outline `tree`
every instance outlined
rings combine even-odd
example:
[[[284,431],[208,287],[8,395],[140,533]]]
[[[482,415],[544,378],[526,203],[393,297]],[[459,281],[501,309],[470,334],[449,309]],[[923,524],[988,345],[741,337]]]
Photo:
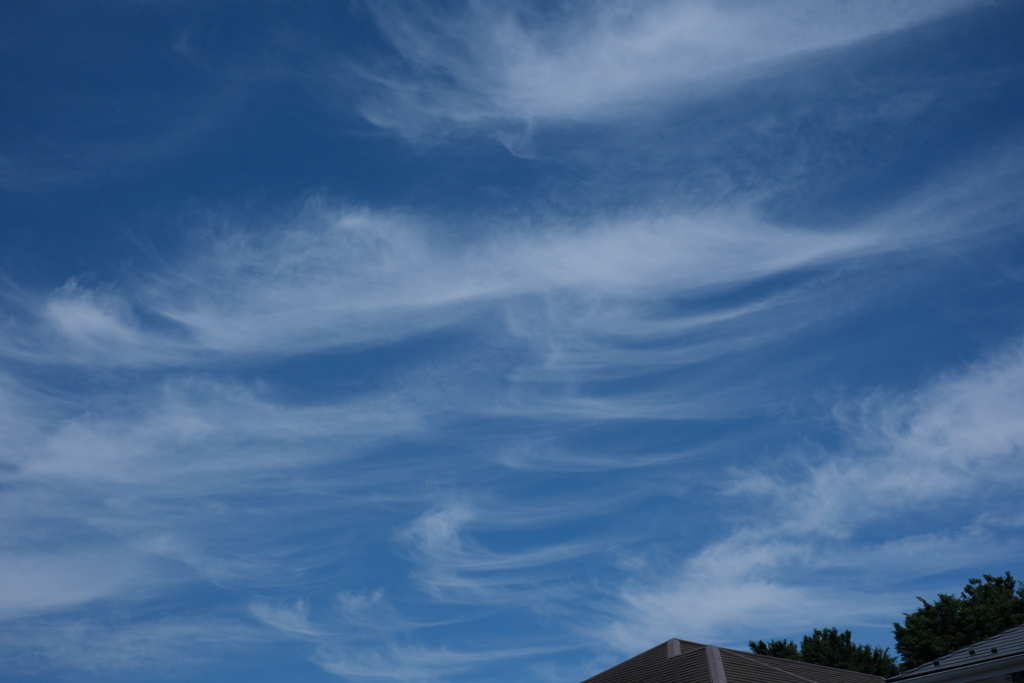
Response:
[[[852,633],[848,630],[841,633],[835,628],[815,629],[812,635],[804,636],[799,647],[794,641],[780,640],[749,642],[750,650],[756,654],[767,655],[887,677],[897,674],[898,670],[894,657],[889,654],[888,649],[852,643]]]
[[[766,644],[763,640],[759,641],[749,641],[749,646],[752,653],[799,661],[803,661],[798,646],[794,641],[786,640],[773,640]]]
[[[914,613],[904,614],[905,624],[893,623],[897,651],[901,657],[905,668],[913,668],[988,637],[1024,623],[1024,582],[1019,585],[1007,571],[1004,576],[984,575],[983,579],[970,578],[959,598],[945,594],[939,594],[937,599],[931,603],[921,598],[917,598],[922,604]]]

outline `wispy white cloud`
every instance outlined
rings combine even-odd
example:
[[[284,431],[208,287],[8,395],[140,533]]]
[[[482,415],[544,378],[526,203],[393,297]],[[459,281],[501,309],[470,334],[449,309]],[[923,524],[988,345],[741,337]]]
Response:
[[[336,610],[321,610],[318,618],[311,617],[311,606],[302,599],[290,604],[272,604],[262,599],[250,604],[250,610],[260,621],[292,638],[299,638],[315,644],[316,652],[312,659],[326,671],[347,680],[388,680],[411,681],[432,680],[485,665],[493,665],[503,660],[529,657],[566,649],[553,644],[487,647],[481,640],[473,646],[458,648],[428,643],[426,638],[416,636],[433,629],[449,627],[463,620],[426,622],[411,619],[391,604],[382,590],[361,593],[343,592],[337,595]],[[540,640],[527,637],[515,639],[518,643]]]
[[[448,648],[426,648],[421,646],[396,644],[387,648],[337,647],[323,651],[318,657],[319,664],[328,672],[349,680],[430,681],[482,665],[499,663],[504,660],[531,657],[558,651],[551,647],[530,647],[463,650]]]
[[[1024,348],[1019,344],[903,396],[871,395],[858,404],[838,405],[835,415],[849,437],[843,451],[810,460],[802,474],[788,474],[784,479],[766,475],[754,466],[722,491],[726,498],[760,497],[756,516],[722,540],[711,543],[674,570],[640,573],[621,587],[619,614],[600,636],[627,652],[668,632],[685,632],[688,637],[742,645],[745,634],[799,632],[822,626],[824,622],[885,626],[902,611],[913,609],[912,596],[896,596],[881,590],[886,576],[915,577],[957,570],[974,562],[1003,563],[1016,561],[1006,537],[1020,535],[991,523],[990,507],[981,502],[990,490],[1019,487],[1024,477],[1024,427],[1018,417],[1024,413]],[[908,530],[863,536],[863,528],[935,509],[966,504],[970,510],[958,525],[913,526]]]
[[[682,634],[695,641],[728,644],[734,641],[737,634],[754,633],[767,627],[780,628],[813,622],[816,616],[826,614],[836,617],[840,599],[824,597],[812,588],[778,580],[775,575],[779,567],[795,565],[807,550],[798,546],[780,543],[768,544],[746,535],[712,546],[686,562],[682,569],[652,581],[632,580],[623,586],[619,594],[618,616],[602,629],[585,629],[588,634],[610,644],[623,652],[635,651],[673,634]]]
[[[857,406],[838,406],[837,417],[852,438],[849,452],[810,469],[798,492],[778,481],[774,494],[781,501],[781,489],[786,489],[784,526],[793,530],[842,535],[877,516],[885,516],[897,510],[973,498],[981,491],[1000,484],[1011,486],[1023,479],[1024,425],[1018,417],[1024,413],[1024,346],[1019,344],[958,374],[943,377],[921,391],[904,397],[873,395]]]
[[[5,647],[0,653],[6,671],[32,675],[45,674],[60,680],[71,672],[88,672],[95,675],[121,675],[127,672],[148,677],[156,669],[172,664],[177,672],[211,662],[228,651],[240,656],[252,652],[250,648],[268,643],[267,634],[240,620],[208,610],[205,614],[113,623],[81,618],[66,620],[39,619],[21,622],[5,632]]]
[[[795,230],[769,224],[748,211],[596,220],[588,225],[557,224],[513,232],[511,226],[497,226],[498,237],[456,246],[445,243],[440,227],[406,216],[331,209],[315,203],[289,224],[260,239],[238,230],[212,241],[193,259],[144,280],[129,296],[111,291],[93,292],[73,283],[43,301],[38,327],[8,326],[3,353],[27,360],[115,365],[192,364],[227,355],[273,355],[381,343],[459,323],[486,307],[532,298],[542,306],[564,300],[563,309],[549,308],[547,314],[590,333],[662,339],[777,307],[785,300],[758,302],[739,309],[659,321],[656,310],[639,319],[622,304],[656,300],[667,295],[697,297],[727,290],[771,276],[888,251],[895,237],[874,229],[829,233]],[[690,352],[694,358],[708,353],[699,347]],[[512,328],[527,329],[513,315]],[[142,324],[141,317],[168,322]],[[900,248],[910,236],[895,236]],[[31,311],[34,301],[21,302]]]
[[[1009,152],[999,161],[987,160],[955,169],[893,206],[844,230],[809,230],[773,223],[748,206],[700,210],[664,207],[568,220],[552,215],[517,224],[484,217],[486,237],[464,238],[480,231],[462,219],[443,220],[404,213],[349,209],[315,199],[289,218],[259,227],[231,225],[213,230],[196,229],[196,250],[118,287],[88,288],[74,281],[45,297],[7,290],[7,299],[19,313],[0,329],[0,354],[31,363],[118,367],[194,367],[222,361],[288,356],[314,351],[392,343],[431,331],[500,319],[503,334],[526,346],[540,361],[534,375],[552,381],[609,379],[699,363],[773,342],[860,303],[842,282],[832,286],[836,265],[859,266],[870,260],[921,254],[935,248],[961,249],[1003,229],[1017,216],[1011,198],[1020,174],[1015,155]],[[802,276],[787,288],[726,301],[713,299],[779,276]],[[532,370],[522,366],[517,377],[527,380]]]
[[[49,613],[110,597],[130,594],[153,586],[151,568],[144,557],[108,542],[107,547],[61,548],[53,546],[44,551],[6,547],[0,554],[0,579],[3,587],[0,591],[0,620]]]
[[[818,234],[787,230],[764,224],[749,214],[669,217],[599,222],[589,226],[553,226],[510,235],[504,225],[494,232],[508,235],[453,248],[434,236],[438,230],[413,218],[312,208],[291,230],[254,245],[239,234],[211,246],[209,253],[162,282],[148,295],[156,311],[188,328],[206,349],[239,352],[377,342],[454,323],[483,304],[564,291],[587,291],[592,296],[647,296],[663,291],[716,290],[777,273],[877,250],[881,236],[876,233]]]
[[[346,627],[370,634],[391,633],[398,631],[409,631],[434,625],[430,622],[419,622],[403,615],[387,598],[383,589],[372,591],[357,592],[345,591],[339,592],[336,597],[336,610]]]
[[[309,607],[305,601],[299,600],[289,605],[273,605],[264,600],[253,601],[249,608],[255,617],[272,628],[291,634],[313,637],[323,635],[309,623]]]
[[[970,566],[1006,568],[1020,560],[1010,546],[1020,543],[1019,535],[1009,535],[966,519],[967,527],[896,537],[883,542],[863,537],[835,544],[820,538],[781,533],[767,525],[746,527],[710,545],[667,572],[662,568],[638,572],[618,590],[616,602],[602,602],[600,607],[612,616],[603,625],[583,630],[588,635],[625,653],[635,651],[671,634],[744,649],[749,638],[798,637],[814,628],[837,626],[853,629],[859,639],[887,647],[892,623],[918,606],[911,590],[893,588],[915,582],[920,595],[958,591]]]
[[[61,334],[80,344],[90,345],[138,343],[137,322],[123,297],[119,297],[110,292],[87,290],[80,287],[72,280],[48,300],[43,311],[44,318]]]
[[[755,66],[853,42],[911,26],[975,4],[969,0],[945,0],[941,2],[873,2],[854,6],[838,2],[753,2],[747,3],[681,2],[600,3],[577,9],[537,10],[523,3],[498,8],[475,2],[445,11],[416,2],[372,4],[373,14],[403,60],[404,70],[391,67],[357,71],[372,87],[365,93],[362,108],[369,121],[415,137],[447,126],[492,129],[564,120],[574,121],[626,115],[653,104],[717,88],[751,77]]]
[[[47,435],[43,446],[22,464],[17,477],[28,479],[49,478],[143,484],[157,482],[166,487],[183,478],[193,482],[200,476],[256,476],[262,471],[294,468],[320,460],[350,457],[386,435],[390,438],[419,429],[418,410],[397,396],[382,395],[376,400],[364,395],[354,404],[291,406],[260,395],[259,390],[242,385],[192,378],[170,382],[143,396],[113,397],[108,405],[94,404],[90,412],[66,420]],[[237,486],[238,480],[210,478],[208,484]],[[302,451],[295,450],[299,442],[306,445]]]
[[[559,563],[600,551],[598,546],[582,542],[564,543],[504,552],[491,551],[467,533],[466,527],[477,519],[477,511],[468,504],[452,501],[418,517],[404,532],[404,539],[413,549],[413,559],[422,567],[416,575],[429,593],[436,599],[476,604],[517,603],[522,607],[548,608],[558,599],[564,600],[572,593],[572,587],[558,584],[563,577],[550,569]]]
[[[324,560],[311,551],[303,562],[278,550],[267,554],[264,543],[288,544],[290,520],[320,507],[334,510],[375,504],[358,498],[389,481],[389,474],[354,468],[330,485],[331,497],[324,495],[324,479],[305,475],[305,470],[360,458],[383,441],[406,438],[422,429],[418,410],[398,395],[379,394],[379,403],[364,393],[358,401],[297,406],[270,395],[264,387],[191,376],[126,391],[122,385],[84,398],[72,390],[33,391],[35,380],[0,377],[0,426],[8,425],[0,455],[0,479],[5,493],[0,499],[0,619],[59,613],[102,600],[136,600],[197,578],[221,587],[269,586]],[[273,512],[230,502],[238,496],[272,501]],[[237,533],[258,518],[259,534]],[[304,485],[308,498],[298,503]],[[333,552],[327,543],[318,554]]]
[[[512,469],[531,471],[566,472],[579,472],[642,468],[667,465],[681,461],[693,456],[697,450],[674,453],[654,453],[637,455],[633,453],[620,454],[605,452],[589,451],[582,453],[572,452],[542,444],[529,443],[507,448],[497,455],[498,462]]]

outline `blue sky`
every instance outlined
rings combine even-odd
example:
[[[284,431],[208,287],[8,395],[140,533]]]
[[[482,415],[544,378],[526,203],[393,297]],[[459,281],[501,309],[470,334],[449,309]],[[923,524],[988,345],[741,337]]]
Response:
[[[0,434],[0,663],[9,681],[577,681],[671,636],[743,649],[748,639],[797,638],[817,627],[851,628],[856,641],[891,647],[891,623],[937,592],[958,592],[969,576],[1024,570],[1024,209],[1019,198],[1024,174],[1024,7],[1020,3],[931,0],[534,3],[120,0],[74,3],[40,0],[0,8]]]

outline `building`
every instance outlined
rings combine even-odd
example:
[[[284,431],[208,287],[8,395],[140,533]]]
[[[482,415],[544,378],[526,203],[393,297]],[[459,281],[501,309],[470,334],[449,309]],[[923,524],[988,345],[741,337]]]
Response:
[[[707,645],[676,639],[671,639],[590,678],[582,683],[886,683],[882,677]]]
[[[943,656],[888,679],[889,683],[1024,683],[1024,624]]]

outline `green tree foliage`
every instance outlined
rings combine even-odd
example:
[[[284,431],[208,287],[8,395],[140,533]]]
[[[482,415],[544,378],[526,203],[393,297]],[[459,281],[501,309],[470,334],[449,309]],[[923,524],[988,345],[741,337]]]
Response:
[[[1019,584],[1008,572],[1003,576],[984,575],[983,579],[970,579],[959,598],[942,593],[931,603],[919,597],[922,606],[910,614],[905,614],[904,624],[893,623],[897,650],[905,668],[913,668],[949,653],[1024,623],[1024,583]]]
[[[835,627],[826,629],[814,629],[813,634],[804,636],[799,646],[793,641],[786,640],[758,641],[749,641],[750,650],[756,654],[767,655],[887,677],[897,674],[898,670],[894,657],[889,654],[888,649],[854,644],[849,630],[840,633]]]
[[[759,641],[749,641],[749,646],[752,653],[799,661],[803,661],[799,651],[799,647],[794,641],[786,640],[771,640],[767,644],[763,640]]]

